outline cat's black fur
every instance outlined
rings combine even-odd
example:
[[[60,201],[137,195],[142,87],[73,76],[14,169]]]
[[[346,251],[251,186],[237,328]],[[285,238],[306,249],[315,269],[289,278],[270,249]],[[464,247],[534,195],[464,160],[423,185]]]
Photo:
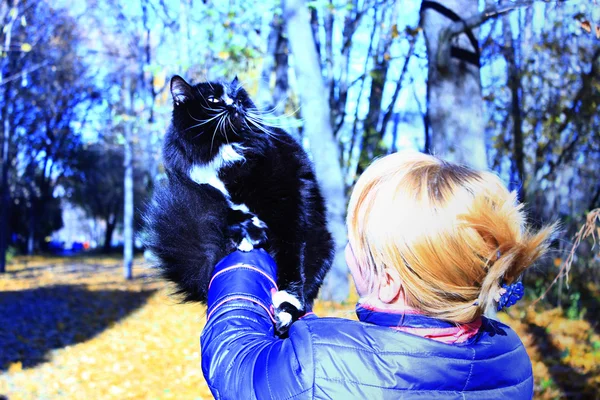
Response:
[[[177,293],[185,301],[207,301],[207,284],[211,277],[212,269],[206,266],[214,265],[229,252],[234,250],[232,243],[224,239],[227,233],[227,221],[229,207],[222,193],[208,185],[200,185],[176,174],[169,174],[168,183],[156,185],[152,201],[145,214],[146,226],[145,244],[152,252],[158,263],[162,277],[177,284]]]
[[[230,85],[221,82],[203,83],[192,86],[176,75],[170,83],[174,102],[172,124],[166,136],[163,155],[169,179],[167,186],[157,190],[147,215],[148,247],[157,256],[164,277],[176,283],[185,301],[206,301],[208,285],[213,268],[217,261],[236,248],[243,236],[251,237],[255,245],[264,245],[277,262],[279,290],[291,293],[300,300],[301,308],[294,315],[288,304],[282,305],[295,319],[310,308],[333,258],[333,240],[326,226],[325,207],[310,161],[301,146],[283,130],[266,124],[243,88],[234,80]],[[213,160],[221,156],[223,148],[234,149],[240,159],[218,169],[218,176],[225,190],[206,175]],[[252,222],[254,215],[266,225],[266,229]],[[195,165],[203,166],[196,175],[190,173]],[[247,209],[242,210],[235,205],[245,205]]]

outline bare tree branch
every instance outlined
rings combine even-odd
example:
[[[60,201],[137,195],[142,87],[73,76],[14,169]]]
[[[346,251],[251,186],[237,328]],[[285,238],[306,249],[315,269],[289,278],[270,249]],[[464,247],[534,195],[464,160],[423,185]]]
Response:
[[[45,62],[39,63],[32,66],[17,73],[0,80],[0,86],[2,86],[9,82],[16,80],[20,78],[25,75],[35,71],[49,64],[47,61]]]
[[[388,107],[387,111],[385,112],[381,126],[380,134],[382,138],[385,134],[387,126],[391,118],[397,99],[402,88],[402,84],[403,80],[408,68],[408,65],[411,59],[415,49],[416,37],[411,37],[410,42],[410,46],[407,54],[405,60],[403,67],[396,85],[396,87],[391,100]]]
[[[348,47],[352,44],[352,38],[354,33],[358,27],[364,15],[372,8],[376,11],[378,7],[383,6],[386,2],[386,0],[375,1],[373,4],[368,3],[363,6],[363,9],[357,12],[353,20],[348,27],[349,31],[343,35],[347,38],[346,39],[342,46],[342,52]]]
[[[439,41],[439,45],[437,53],[437,63],[440,70],[444,70],[448,66],[451,52],[451,45],[452,39],[460,34],[477,27],[489,20],[518,8],[532,5],[536,0],[516,0],[508,4],[496,5],[489,1],[486,1],[486,7],[484,11],[459,21],[454,22],[440,31]]]

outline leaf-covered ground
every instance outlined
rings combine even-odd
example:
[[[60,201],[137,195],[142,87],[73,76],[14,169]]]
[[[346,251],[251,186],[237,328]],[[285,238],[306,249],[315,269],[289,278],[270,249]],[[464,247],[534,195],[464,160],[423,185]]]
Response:
[[[211,398],[201,373],[199,349],[199,336],[205,320],[205,309],[198,305],[181,305],[168,295],[169,289],[138,261],[134,271],[135,281],[123,281],[120,261],[112,258],[19,258],[8,269],[8,273],[0,277],[0,394],[11,400],[26,399],[196,399]],[[600,328],[593,318],[573,320],[566,319],[559,309],[539,311],[522,308],[500,316],[519,332],[532,358],[536,377],[536,398],[545,399],[566,398],[600,398]],[[344,304],[318,303],[314,310],[321,316],[332,315],[354,318],[353,299]]]

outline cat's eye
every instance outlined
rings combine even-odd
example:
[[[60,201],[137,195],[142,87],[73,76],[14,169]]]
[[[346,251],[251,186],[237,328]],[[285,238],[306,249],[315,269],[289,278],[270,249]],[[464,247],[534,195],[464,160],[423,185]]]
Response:
[[[213,96],[209,96],[207,99],[209,102],[214,103],[219,103],[221,100]]]

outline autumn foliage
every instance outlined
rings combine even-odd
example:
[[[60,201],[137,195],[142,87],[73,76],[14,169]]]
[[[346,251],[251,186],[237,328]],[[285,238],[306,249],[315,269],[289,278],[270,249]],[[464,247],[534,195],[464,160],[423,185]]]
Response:
[[[205,309],[199,305],[182,305],[169,295],[169,288],[155,278],[140,259],[136,263],[133,281],[123,281],[120,260],[113,258],[33,258],[16,258],[0,281],[0,393],[11,399],[197,399],[212,398],[201,373],[199,337],[205,321]],[[532,308],[525,304],[519,304],[499,317],[518,331],[532,358],[535,378],[536,398],[547,399],[570,397],[593,398],[600,392],[600,329],[597,309],[588,308],[586,315],[570,320],[560,308]],[[342,304],[318,302],[315,308],[317,315],[353,318],[355,297]],[[600,299],[598,287],[590,284],[588,290]]]
[[[61,258],[23,257],[8,266],[8,273],[0,277],[0,376],[0,395],[6,395],[10,400],[33,399],[195,399],[212,398],[203,378],[200,365],[199,337],[205,321],[205,308],[199,305],[179,304],[162,281],[153,278],[153,271],[144,268],[143,262],[137,262],[134,271],[135,280],[127,281],[123,280],[121,260],[114,258]],[[354,318],[353,304],[319,303],[314,310],[321,315],[334,315]]]

